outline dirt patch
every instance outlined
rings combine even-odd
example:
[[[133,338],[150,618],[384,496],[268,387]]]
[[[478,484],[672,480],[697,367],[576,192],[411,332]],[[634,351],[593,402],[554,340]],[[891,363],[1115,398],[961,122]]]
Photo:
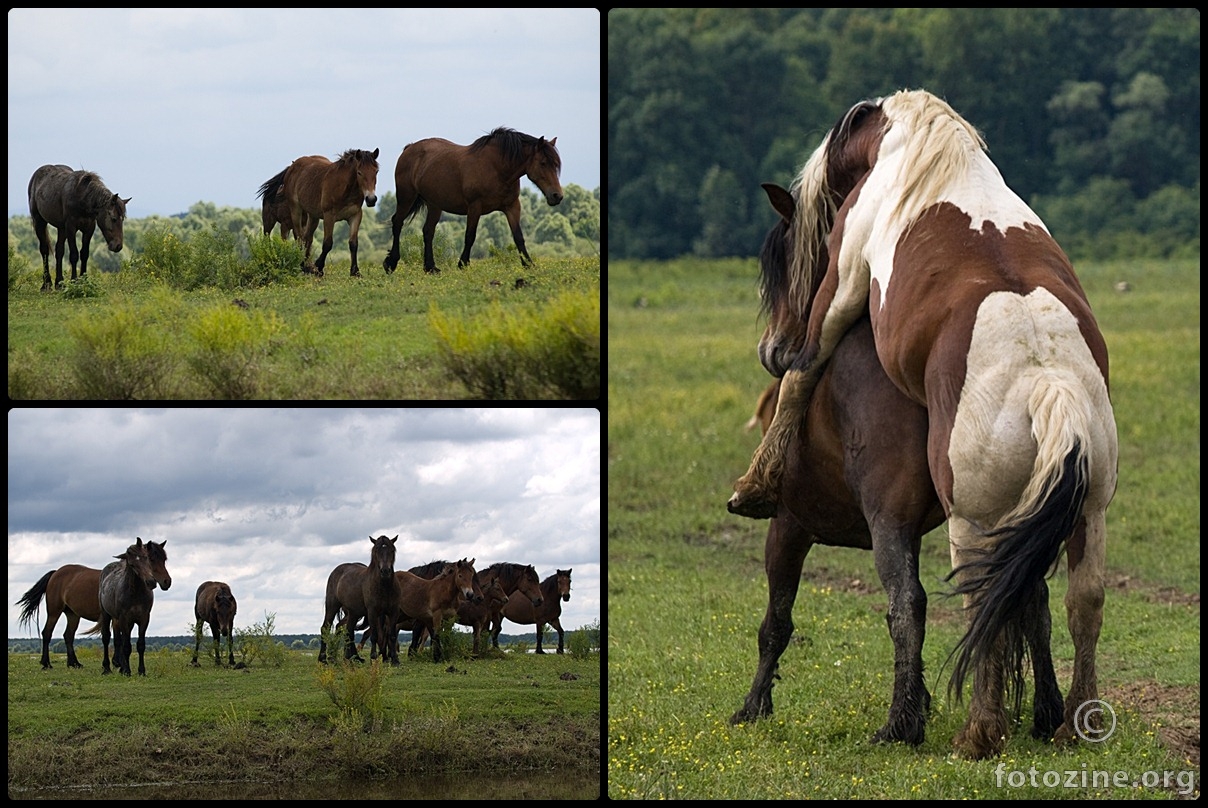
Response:
[[[1167,686],[1151,680],[1128,683],[1107,689],[1102,695],[1108,703],[1116,703],[1134,710],[1143,716],[1147,723],[1158,726],[1159,740],[1182,759],[1198,767],[1200,762],[1200,717],[1199,688],[1190,686]]]

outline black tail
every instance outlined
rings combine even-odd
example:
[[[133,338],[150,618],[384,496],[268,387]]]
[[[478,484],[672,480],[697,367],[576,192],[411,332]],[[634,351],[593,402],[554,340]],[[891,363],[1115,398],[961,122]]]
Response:
[[[286,170],[282,171],[262,184],[257,193],[257,197],[261,197],[268,201],[274,201],[283,186]]]
[[[35,615],[45,594],[48,583],[51,577],[57,570],[52,569],[43,576],[16,604],[25,606],[19,618],[20,625],[26,626]]]
[[[1008,690],[1013,692],[1018,708],[1022,682],[1020,663],[1023,657],[1025,635],[1021,621],[1029,611],[1026,607],[1049,569],[1053,566],[1081,516],[1088,489],[1089,474],[1087,458],[1079,442],[1065,456],[1058,479],[1052,481],[1042,505],[1036,512],[1017,523],[1003,526],[986,535],[997,542],[983,557],[954,569],[946,578],[967,574],[967,578],[955,588],[952,594],[969,595],[973,617],[966,633],[949,657],[957,656],[949,686],[959,701],[966,676],[981,661],[992,656],[998,638],[1003,637]]]

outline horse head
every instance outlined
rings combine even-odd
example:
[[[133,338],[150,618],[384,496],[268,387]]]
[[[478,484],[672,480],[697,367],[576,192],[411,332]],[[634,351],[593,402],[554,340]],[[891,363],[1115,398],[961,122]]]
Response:
[[[475,558],[467,561],[464,557],[461,561],[456,562],[454,575],[456,584],[464,599],[469,602],[477,602],[481,601],[481,597],[475,598],[473,586],[473,579],[475,574],[474,565]]]
[[[561,203],[564,197],[560,181],[561,159],[555,146],[557,137],[547,141],[542,136],[536,142],[533,154],[529,161],[526,171],[527,176],[543,193],[548,205],[555,206]]]
[[[139,537],[136,544],[129,546],[125,552],[114,557],[124,563],[125,569],[128,573],[132,572],[138,579],[144,583],[149,590],[154,590],[157,582],[151,561],[148,556],[148,550],[150,543],[144,545]]]
[[[385,580],[393,578],[394,574],[394,565],[396,557],[396,544],[398,535],[391,539],[383,535],[375,539],[371,535],[370,538],[374,545],[371,555],[371,562],[370,567],[377,569],[379,577]]]
[[[366,205],[373,208],[377,202],[376,189],[376,181],[379,168],[377,160],[380,150],[376,148],[372,153],[361,150],[356,150],[356,174],[357,182]]]
[[[557,578],[558,594],[564,602],[570,601],[571,568],[564,570],[557,570]]]

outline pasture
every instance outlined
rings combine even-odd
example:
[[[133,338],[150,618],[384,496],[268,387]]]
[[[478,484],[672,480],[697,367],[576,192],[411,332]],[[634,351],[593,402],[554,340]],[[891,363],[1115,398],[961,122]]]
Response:
[[[741,430],[768,378],[754,350],[761,326],[754,259],[664,263],[619,262],[609,265],[609,658],[608,793],[613,798],[1178,798],[1199,794],[1199,273],[1196,261],[1075,265],[1111,352],[1111,391],[1120,441],[1119,486],[1107,514],[1107,597],[1098,654],[1099,696],[1116,710],[1117,730],[1103,743],[1060,748],[1030,738],[1030,675],[1022,726],[1014,727],[1002,757],[976,763],[952,758],[951,739],[964,722],[968,704],[947,697],[947,657],[964,630],[958,603],[944,597],[949,561],[946,527],[923,538],[919,574],[929,598],[924,677],[934,700],[922,746],[872,746],[867,742],[886,718],[893,679],[893,652],[885,621],[886,599],[869,552],[816,546],[808,556],[794,612],[795,635],[781,661],[771,718],[733,728],[727,721],[748,692],[758,656],[756,637],[767,604],[762,551],[767,524],[728,515],[725,502],[760,438]],[[1063,693],[1069,686],[1073,658],[1063,601],[1067,581],[1063,561],[1050,581],[1054,661]]]
[[[174,783],[177,798],[204,798],[214,781],[348,781],[343,793],[355,797],[370,779],[463,773],[489,781],[492,772],[559,771],[569,780],[599,777],[600,655],[539,657],[520,653],[434,664],[429,656],[404,661],[401,666],[358,665],[352,675],[342,666],[319,666],[313,651],[287,651],[281,667],[216,668],[211,654],[198,669],[190,666],[191,651],[162,650],[147,654],[147,677],[101,676],[100,649],[81,649],[82,670],[67,669],[64,655],[54,655],[54,669],[42,672],[37,654],[9,654],[8,667],[9,788],[37,788],[132,783]],[[345,699],[354,687],[380,687],[380,696],[362,698],[372,711],[365,714],[338,708],[324,687],[333,683]]]

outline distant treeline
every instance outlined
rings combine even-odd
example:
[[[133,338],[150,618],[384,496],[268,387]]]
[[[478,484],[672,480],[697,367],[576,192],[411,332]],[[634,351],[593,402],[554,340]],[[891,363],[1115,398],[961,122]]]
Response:
[[[541,195],[527,187],[521,187],[522,226],[528,251],[537,258],[543,255],[558,257],[598,256],[600,252],[600,188],[591,191],[570,183],[564,187],[564,201],[557,206],[548,206]],[[239,235],[263,232],[261,207],[237,208],[199,201],[186,212],[169,217],[157,216],[126,220],[124,227],[124,249],[118,253],[110,253],[98,233],[92,240],[88,267],[117,272],[123,262],[140,252],[144,235],[153,230],[166,230],[184,240],[192,234],[209,229]],[[360,263],[379,268],[392,240],[391,220],[398,206],[394,191],[384,192],[375,208],[365,210],[358,235]],[[511,233],[503,213],[491,213],[480,220],[471,259],[514,248]],[[445,213],[438,227],[435,242],[439,260],[441,252],[455,260],[464,243],[465,217]],[[9,218],[9,245],[40,265],[41,261],[36,235],[29,215],[18,215]],[[335,226],[333,260],[347,258],[348,222],[340,222]],[[420,212],[405,225],[401,236],[418,240],[424,217]],[[319,255],[324,234],[321,222],[315,231],[313,259]],[[52,230],[52,270],[54,234]]]
[[[1012,188],[1036,209],[1065,249],[1078,258],[1199,257],[1200,116],[1200,13],[1197,9],[741,8],[614,9],[608,15],[608,168],[609,258],[754,255],[774,218],[759,183],[788,184],[830,127],[858,100],[920,87],[939,95],[984,133],[992,158]]]

